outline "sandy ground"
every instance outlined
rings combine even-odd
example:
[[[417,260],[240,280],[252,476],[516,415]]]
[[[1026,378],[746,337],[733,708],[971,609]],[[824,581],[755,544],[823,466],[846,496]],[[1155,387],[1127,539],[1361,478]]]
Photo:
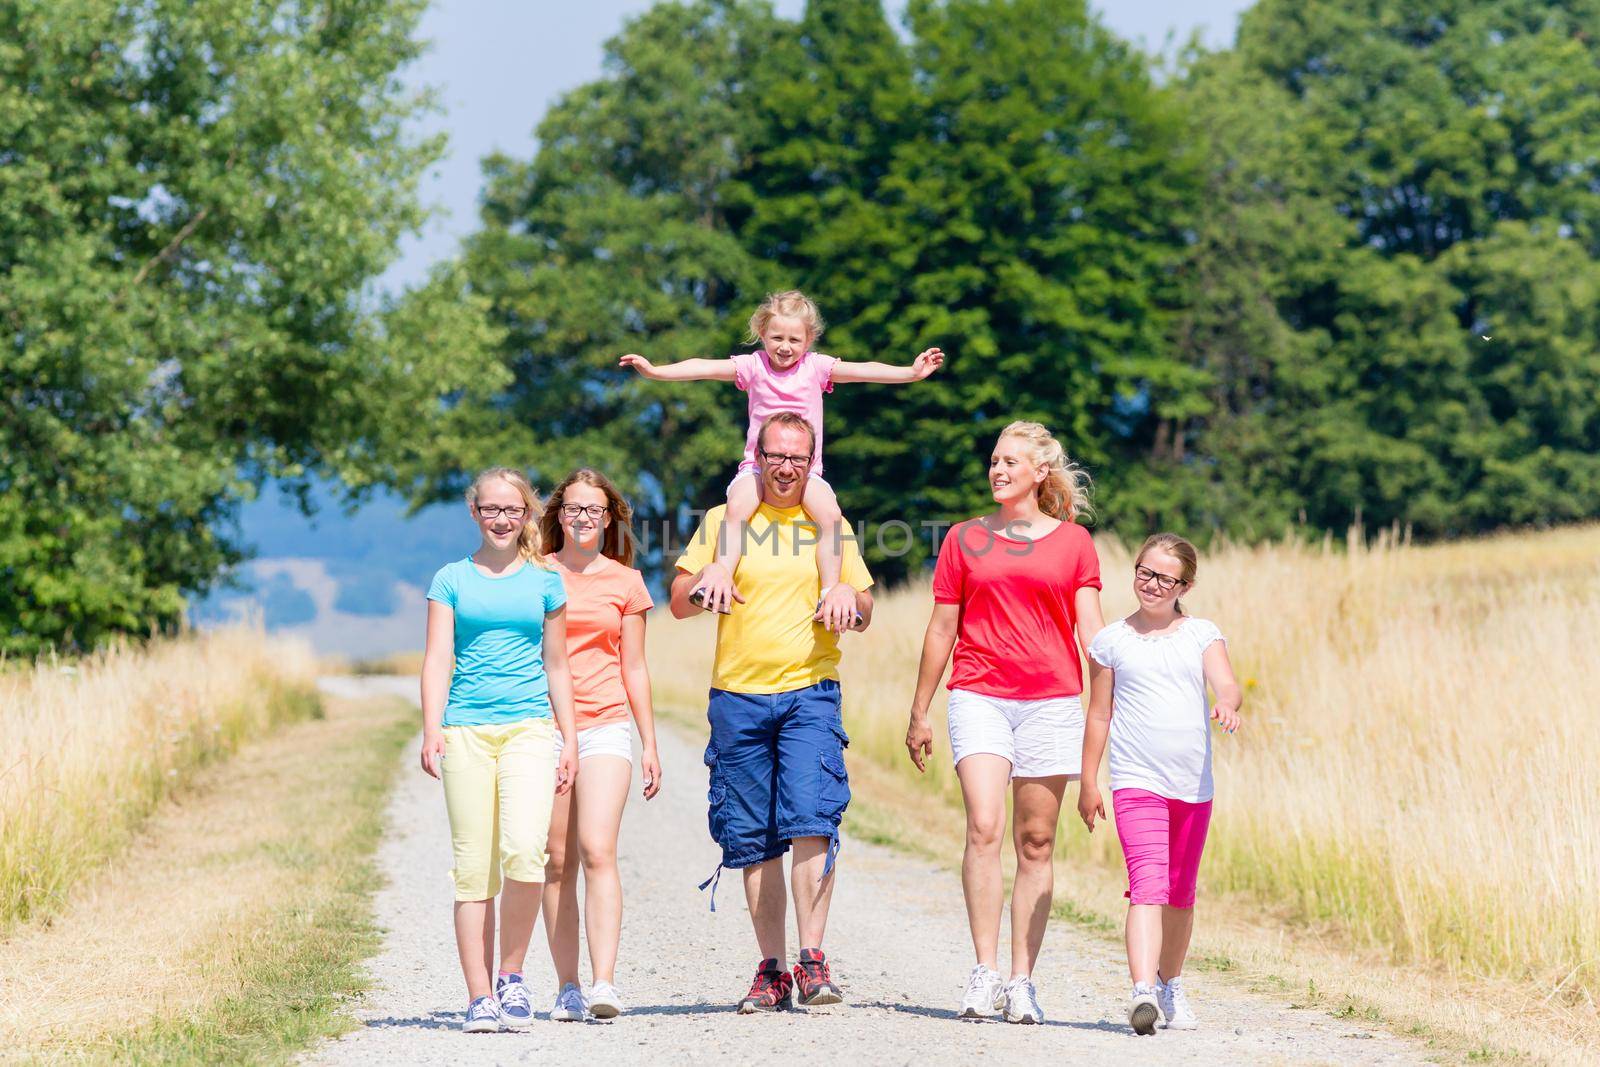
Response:
[[[1136,1038],[1125,1025],[1127,978],[1120,946],[1059,922],[1050,928],[1035,977],[1047,1021],[1043,1027],[960,1021],[955,1013],[972,960],[958,873],[847,838],[841,855],[826,948],[847,1002],[835,1007],[740,1017],[731,1008],[746,989],[758,959],[737,872],[723,877],[714,914],[696,885],[716,868],[718,852],[707,835],[702,741],[662,725],[663,792],[647,804],[634,791],[624,821],[620,854],[626,905],[617,981],[628,1011],[613,1023],[556,1024],[543,1017],[556,990],[541,928],[536,930],[527,972],[540,1018],[524,1033],[460,1034],[466,999],[451,933],[450,845],[441,787],[417,768],[416,743],[405,754],[388,812],[388,832],[378,857],[388,884],[375,898],[376,918],[386,932],[383,950],[369,963],[376,987],[358,1008],[360,1028],[311,1052],[305,1062],[332,1064],[548,1062],[553,1054],[570,1063],[701,1064],[809,1052],[858,1064],[908,1064],[1086,1057],[1088,1062],[1401,1064],[1431,1062],[1424,1049],[1389,1035],[1232,987],[1201,972],[1187,980],[1201,1029]],[[413,680],[367,679],[326,682],[337,692],[392,691],[415,697]]]

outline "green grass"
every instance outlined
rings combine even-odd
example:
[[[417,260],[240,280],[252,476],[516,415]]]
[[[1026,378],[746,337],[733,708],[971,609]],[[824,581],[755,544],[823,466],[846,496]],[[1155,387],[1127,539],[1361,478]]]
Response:
[[[287,902],[265,910],[246,942],[250,957],[240,969],[242,983],[226,997],[192,1013],[176,1013],[108,1041],[104,1058],[121,1062],[177,1064],[283,1063],[318,1039],[339,1034],[355,1026],[346,1009],[368,983],[360,964],[377,950],[381,936],[372,919],[371,899],[381,880],[372,859],[382,831],[384,805],[400,750],[416,730],[414,709],[401,702],[384,701],[368,717],[371,723],[340,738],[337,750],[320,754],[324,771],[304,788],[289,788],[263,801],[277,805],[298,828],[291,836],[261,846],[274,861],[295,872],[298,890]]]

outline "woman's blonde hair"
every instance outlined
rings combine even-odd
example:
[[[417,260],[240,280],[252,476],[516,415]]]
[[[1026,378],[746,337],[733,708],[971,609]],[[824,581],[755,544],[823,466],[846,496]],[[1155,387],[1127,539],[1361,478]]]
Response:
[[[1134,561],[1136,567],[1140,565],[1145,555],[1152,549],[1168,553],[1180,562],[1180,572],[1177,576],[1185,587],[1193,584],[1197,574],[1198,555],[1195,546],[1185,538],[1172,532],[1161,532],[1148,537],[1139,549]],[[1181,600],[1174,600],[1177,613],[1182,614]]]
[[[1008,424],[1000,433],[1000,439],[1012,438],[1024,444],[1031,464],[1047,467],[1046,477],[1036,488],[1040,510],[1064,521],[1074,521],[1094,515],[1089,497],[1092,480],[1086,471],[1068,458],[1062,446],[1044,426],[1035,422],[1019,420]]]
[[[525,516],[526,520],[518,536],[518,552],[524,559],[547,567],[537,517],[540,511],[540,501],[524,473],[510,467],[493,467],[480,472],[473,481],[465,493],[466,502],[476,510],[480,490],[487,482],[498,479],[506,482],[519,492],[527,509]]]
[[[774,317],[781,316],[799,319],[805,326],[813,343],[821,336],[825,328],[825,323],[815,303],[796,289],[769,294],[749,319],[749,333],[747,341],[752,344],[759,344],[766,328]]]
[[[564,545],[565,534],[559,520],[567,489],[576,483],[599,489],[606,496],[606,506],[611,522],[603,531],[600,550],[602,554],[630,567],[636,555],[636,545],[632,527],[633,509],[609,479],[601,473],[589,468],[581,468],[568,475],[552,492],[548,498],[538,524],[543,545],[549,553],[559,552]]]

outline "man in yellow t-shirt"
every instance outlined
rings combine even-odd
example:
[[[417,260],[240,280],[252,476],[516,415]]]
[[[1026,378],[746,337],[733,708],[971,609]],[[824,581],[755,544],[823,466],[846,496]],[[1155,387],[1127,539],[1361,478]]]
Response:
[[[734,575],[714,562],[725,507],[711,509],[680,559],[671,591],[671,612],[683,619],[701,610],[689,593],[705,589],[707,604],[732,603],[731,612],[720,617],[708,718],[712,734],[704,756],[710,775],[708,827],[722,850],[722,864],[706,885],[712,885],[723,867],[743,870],[746,897],[762,958],[752,988],[738,1004],[741,1013],[789,1007],[797,991],[802,1005],[832,1004],[843,999],[822,951],[842,815],[851,797],[842,751],[849,741],[842,724],[838,673],[839,637],[819,619],[855,619],[849,629],[864,630],[872,619],[871,579],[848,524],[844,523],[841,582],[821,591],[816,558],[817,531],[800,504],[813,457],[815,433],[798,414],[778,413],[765,420],[758,435],[757,466],[764,500],[748,524],[743,553]],[[781,856],[794,847],[792,881],[801,953],[791,976],[786,964],[786,907]]]

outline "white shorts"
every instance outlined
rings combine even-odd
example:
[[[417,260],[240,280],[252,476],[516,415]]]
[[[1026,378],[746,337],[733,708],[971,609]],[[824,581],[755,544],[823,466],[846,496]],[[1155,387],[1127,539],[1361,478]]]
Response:
[[[622,720],[577,730],[578,756],[579,761],[598,755],[615,755],[632,762],[633,757],[632,742],[632,725],[630,721]],[[562,735],[557,731],[555,735],[555,752],[558,758],[564,747]]]
[[[977,752],[999,755],[1011,762],[1013,779],[1065,775],[1075,777],[1080,774],[1085,723],[1080,697],[1074,696],[1022,700],[996,697],[954,688],[948,695],[948,725],[954,763]]]

